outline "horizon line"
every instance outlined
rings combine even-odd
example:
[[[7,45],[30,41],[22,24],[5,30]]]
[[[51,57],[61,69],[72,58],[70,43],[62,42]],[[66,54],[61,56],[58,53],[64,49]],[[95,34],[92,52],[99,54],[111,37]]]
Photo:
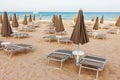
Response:
[[[77,13],[74,11],[38,11],[38,13],[43,12],[59,12],[57,13],[62,12],[73,12]],[[33,13],[35,11],[5,11],[7,12],[29,12]],[[105,13],[109,12],[111,11],[105,11],[101,12],[103,11],[95,11],[100,13],[104,13],[107,12]],[[120,13],[120,12],[114,11],[112,11],[110,12],[116,13]],[[96,12],[94,11],[83,11],[86,12],[91,12],[89,13],[94,12]],[[4,11],[0,11],[0,12],[4,12]]]

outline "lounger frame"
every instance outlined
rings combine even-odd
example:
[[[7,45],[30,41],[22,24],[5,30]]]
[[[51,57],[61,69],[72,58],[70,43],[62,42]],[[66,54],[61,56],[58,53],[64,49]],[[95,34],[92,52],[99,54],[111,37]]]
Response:
[[[106,63],[106,61],[105,57],[96,56],[92,55],[87,55],[85,56],[90,56],[98,58],[105,59],[105,61],[101,61],[93,59],[89,59],[88,57],[88,59],[83,57],[82,59],[85,60],[83,59],[91,61],[99,62],[103,63],[103,66],[100,68],[94,69],[96,68],[87,67],[81,64],[80,63],[79,75],[81,74],[81,69],[83,68],[91,70],[97,71],[95,80],[97,80],[98,79],[99,71],[102,71]]]
[[[67,60],[72,54],[73,53],[69,54],[64,52],[55,51],[51,53],[50,53],[47,55],[48,65],[50,64],[50,61],[55,61],[60,62],[60,67],[59,68],[53,67],[56,69],[60,69],[61,71],[63,64],[63,62]],[[50,54],[54,54],[52,53],[58,54],[62,54],[60,55],[65,54],[66,56],[66,57],[60,60],[49,57]],[[49,66],[52,67],[54,66]],[[63,49],[63,51],[64,51],[64,50]]]

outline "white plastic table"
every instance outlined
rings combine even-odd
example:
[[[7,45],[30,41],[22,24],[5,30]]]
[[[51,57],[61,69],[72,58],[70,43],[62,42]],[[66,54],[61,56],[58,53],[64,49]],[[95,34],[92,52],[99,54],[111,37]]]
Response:
[[[6,42],[3,42],[0,44],[5,46],[5,47],[9,44],[11,44],[11,42],[4,41]]]
[[[84,55],[84,52],[79,50],[76,50],[71,53],[75,56],[76,64],[77,65],[78,65],[80,58],[80,57]]]
[[[59,39],[60,40],[61,37],[62,39],[62,36],[56,36],[57,38],[58,43],[60,43]]]
[[[26,33],[27,31],[27,26],[24,26],[23,28]]]
[[[94,39],[95,37],[96,39],[96,37],[98,33],[97,32],[93,32],[92,34]]]

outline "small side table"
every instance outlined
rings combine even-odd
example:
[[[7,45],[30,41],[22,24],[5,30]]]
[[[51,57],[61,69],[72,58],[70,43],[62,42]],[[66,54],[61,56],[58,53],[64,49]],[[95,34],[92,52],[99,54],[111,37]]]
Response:
[[[2,42],[1,45],[4,45],[6,48],[8,44],[11,44],[11,42],[10,42],[4,41],[6,42]]]
[[[23,28],[26,33],[28,28],[27,27],[27,26],[24,26]]]
[[[98,33],[97,32],[93,32],[92,34],[94,39],[95,37],[96,39],[96,37]]]
[[[74,55],[76,61],[76,65],[78,65],[80,58],[80,57],[84,55],[84,52],[79,50],[76,50],[71,53]]]
[[[62,36],[61,36],[56,36],[58,44],[59,43],[61,42],[59,41],[61,37],[62,39]]]

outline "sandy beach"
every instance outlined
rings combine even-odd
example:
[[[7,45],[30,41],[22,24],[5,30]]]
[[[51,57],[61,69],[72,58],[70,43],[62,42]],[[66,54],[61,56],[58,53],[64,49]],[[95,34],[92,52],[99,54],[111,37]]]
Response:
[[[59,70],[51,68],[47,66],[47,62],[46,55],[51,52],[58,49],[72,50],[76,50],[77,49],[77,45],[73,44],[72,43],[67,45],[65,44],[59,44],[56,42],[48,42],[44,41],[43,37],[50,34],[46,34],[45,35],[44,30],[47,29],[46,25],[47,25],[49,21],[40,21],[40,27],[36,28],[36,31],[34,32],[27,32],[30,36],[29,38],[19,39],[15,39],[11,37],[7,38],[7,41],[9,41],[13,43],[13,44],[20,43],[30,44],[33,45],[33,51],[26,53],[20,53],[15,55],[11,58],[10,58],[6,55],[2,55],[3,51],[1,49],[0,54],[0,80],[93,80],[95,77],[96,71],[86,70],[88,69],[82,69],[82,72],[80,76],[78,76],[78,74],[79,66],[76,66],[75,63],[74,59],[70,59],[66,61],[63,65],[63,66],[62,70]],[[120,57],[119,59],[120,53],[120,34],[108,34],[108,30],[104,29],[99,29],[99,30],[95,32],[99,32],[107,34],[107,38],[108,37],[106,40],[96,39],[90,38],[90,42],[84,45],[80,45],[80,49],[86,53],[84,54],[91,54],[101,56],[105,56],[107,59],[107,63],[105,66],[104,70],[99,74],[99,79],[97,80],[120,80],[120,74],[119,76],[120,68]],[[63,22],[66,32],[67,30],[67,35],[62,35],[65,36],[70,37],[73,29],[71,26],[73,22],[70,20],[64,20]],[[55,62],[54,65],[58,66],[60,64]],[[4,37],[0,37],[0,40],[4,40]],[[110,24],[109,20],[108,22],[105,22],[105,24]],[[86,21],[86,25],[88,22],[90,21]]]

